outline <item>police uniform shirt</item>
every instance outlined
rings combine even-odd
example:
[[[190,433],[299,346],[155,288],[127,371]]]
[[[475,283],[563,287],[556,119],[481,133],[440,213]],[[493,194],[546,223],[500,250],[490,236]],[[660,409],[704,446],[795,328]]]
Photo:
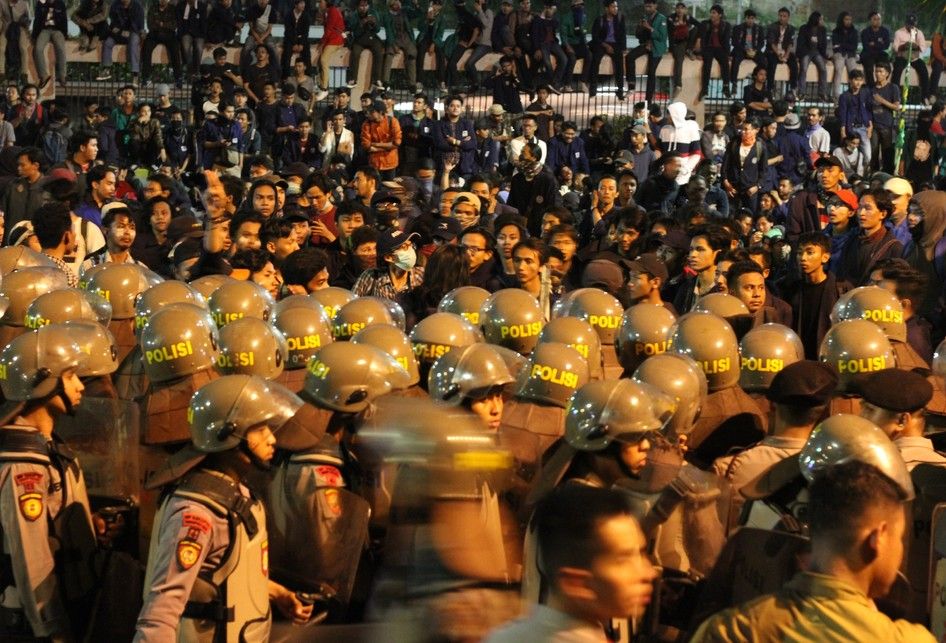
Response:
[[[516,620],[491,634],[484,643],[606,643],[608,640],[602,628],[576,618],[548,606],[539,604],[534,606],[531,613],[526,617]]]
[[[929,464],[941,466],[946,466],[946,458],[934,449],[931,439],[920,437],[905,437],[894,439],[894,444],[899,450],[910,472],[919,464]]]
[[[798,574],[778,592],[760,597],[743,605],[725,610],[711,617],[701,625],[691,640],[692,643],[742,641],[882,641],[886,643],[931,643],[936,640],[925,627],[902,620],[892,620],[878,610],[873,601],[855,587],[831,576],[807,572]]]
[[[717,459],[714,463],[714,469],[717,475],[727,479],[737,491],[779,462],[800,452],[806,443],[806,439],[783,436],[767,436],[758,444],[733,456],[727,456]]]
[[[10,556],[15,587],[0,587],[0,605],[6,608],[22,610],[36,637],[67,633],[69,626],[63,593],[58,583],[53,542],[57,542],[56,548],[69,555],[79,552],[74,546],[82,536],[94,549],[95,537],[92,528],[85,482],[77,461],[59,453],[50,453],[46,464],[35,461],[0,461],[0,529],[2,533],[3,555]],[[72,508],[77,504],[87,519],[87,525],[78,525],[83,530],[88,529],[87,533],[74,536],[62,532],[65,526],[58,523],[61,517],[74,515]],[[39,433],[34,427],[18,426],[3,427],[0,431],[13,430]],[[47,456],[31,453],[39,460],[45,460]],[[69,527],[76,527],[76,521],[71,518]]]
[[[205,505],[195,500],[172,495],[166,502],[161,523],[156,525],[148,562],[148,575],[151,585],[145,587],[144,603],[138,618],[135,643],[178,641],[178,627],[196,580],[201,572],[211,573],[221,565],[230,543],[230,526],[227,519],[216,514]],[[242,494],[249,498],[249,492],[241,485]]]

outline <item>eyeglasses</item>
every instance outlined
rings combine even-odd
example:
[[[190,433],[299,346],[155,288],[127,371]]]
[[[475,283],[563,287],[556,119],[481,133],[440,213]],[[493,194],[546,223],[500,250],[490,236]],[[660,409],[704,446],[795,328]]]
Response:
[[[481,248],[481,247],[462,245],[463,249],[468,253],[472,255],[475,255],[486,251],[486,248]]]

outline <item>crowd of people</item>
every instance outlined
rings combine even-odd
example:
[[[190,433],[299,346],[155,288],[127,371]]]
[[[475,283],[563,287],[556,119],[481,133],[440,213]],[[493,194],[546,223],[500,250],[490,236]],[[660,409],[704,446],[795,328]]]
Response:
[[[0,107],[0,541],[0,640],[266,641],[272,636],[320,637],[320,631],[398,641],[813,640],[931,641],[942,621],[939,569],[946,416],[946,211],[943,102],[921,113],[906,145],[896,137],[898,63],[861,52],[833,114],[771,97],[774,64],[814,61],[825,48],[819,16],[801,30],[810,48],[796,52],[787,10],[775,26],[774,63],[762,49],[744,98],[700,123],[683,102],[635,103],[627,124],[601,114],[580,125],[557,111],[554,96],[571,80],[558,63],[540,83],[537,62],[556,58],[555,4],[530,19],[534,47],[503,52],[488,112],[473,120],[460,93],[445,97],[442,114],[422,90],[400,116],[385,85],[391,62],[374,60],[381,82],[353,109],[349,87],[337,87],[327,107],[299,49],[272,49],[268,25],[281,10],[259,0],[244,53],[251,68],[283,68],[254,78],[216,49],[214,64],[199,68],[192,105],[175,105],[169,85],[155,87],[156,102],[141,102],[134,84],[88,103],[78,118],[38,101],[39,86],[10,84]],[[730,39],[755,43],[760,27],[729,28],[718,9],[699,27],[680,8],[667,24],[648,2],[640,55],[701,53],[727,68]],[[363,31],[352,45],[372,49],[370,22],[379,22],[398,47],[438,50],[437,27],[416,38],[394,0],[383,17],[360,2]],[[623,20],[612,2],[593,28],[592,52],[623,60]],[[527,0],[458,37],[477,56],[495,50],[496,23],[521,19]],[[203,49],[204,34],[148,31],[153,44]],[[198,0],[171,5],[161,0],[148,13],[174,11],[176,28],[209,8]],[[585,20],[581,1],[574,1],[568,34]],[[527,107],[507,103],[528,89],[537,95]],[[301,1],[290,7],[297,23],[310,19]]]

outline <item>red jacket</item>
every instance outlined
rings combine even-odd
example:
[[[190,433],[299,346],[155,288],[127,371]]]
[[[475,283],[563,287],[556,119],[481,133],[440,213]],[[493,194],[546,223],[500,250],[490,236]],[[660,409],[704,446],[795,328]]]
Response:
[[[324,25],[324,32],[320,43],[324,46],[336,45],[340,46],[344,44],[344,38],[342,34],[345,30],[344,20],[341,12],[336,6],[328,6],[326,13]]]

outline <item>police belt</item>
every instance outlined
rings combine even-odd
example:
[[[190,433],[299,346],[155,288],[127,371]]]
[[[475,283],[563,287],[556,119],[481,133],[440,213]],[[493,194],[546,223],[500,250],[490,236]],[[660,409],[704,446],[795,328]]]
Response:
[[[227,623],[235,621],[235,613],[233,607],[227,607],[222,600],[205,602],[187,601],[183,613],[183,617],[204,620],[209,620],[218,623]]]

